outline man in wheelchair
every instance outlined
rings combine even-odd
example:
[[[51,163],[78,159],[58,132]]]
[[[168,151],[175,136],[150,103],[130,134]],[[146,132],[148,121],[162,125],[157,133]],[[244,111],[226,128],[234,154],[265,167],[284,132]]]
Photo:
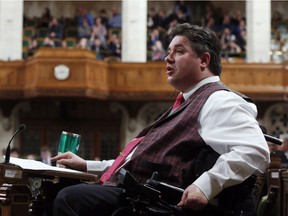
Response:
[[[53,216],[78,215],[98,215],[102,216],[119,215],[175,215],[212,216],[219,215],[252,216],[256,215],[252,192],[255,180],[255,174],[265,172],[270,161],[268,145],[256,120],[257,109],[252,100],[228,88],[220,81],[221,65],[220,43],[216,34],[208,28],[191,25],[186,23],[177,25],[170,34],[170,41],[166,58],[166,71],[168,83],[180,92],[174,106],[158,118],[155,122],[144,129],[127,146],[116,160],[92,161],[87,161],[69,152],[57,156],[52,159],[65,166],[79,170],[98,173],[101,177],[99,184],[79,184],[63,188],[56,196],[53,206]],[[128,176],[126,171],[133,176],[134,181],[121,181],[121,175]]]

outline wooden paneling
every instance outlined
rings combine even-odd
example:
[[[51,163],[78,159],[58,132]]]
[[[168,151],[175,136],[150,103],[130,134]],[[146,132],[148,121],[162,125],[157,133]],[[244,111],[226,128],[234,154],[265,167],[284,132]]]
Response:
[[[238,91],[248,95],[253,98],[267,100],[281,100],[285,98],[287,93],[288,78],[287,78],[285,65],[271,64],[223,64],[222,80],[230,87]]]
[[[35,56],[25,61],[20,61],[0,62],[0,99],[19,99],[37,97],[84,97],[104,99],[127,100],[159,100],[167,98],[174,89],[167,82],[165,62],[130,63],[114,62],[105,62],[97,60],[94,53],[87,50],[58,48],[40,48]],[[228,86],[257,100],[285,100],[287,96],[287,89],[288,81],[287,72],[288,66],[280,64],[262,64],[228,63],[223,60],[223,66],[222,79]],[[55,67],[61,64],[66,65],[71,70],[68,79],[60,81],[56,79],[53,72]]]
[[[24,66],[23,61],[16,61],[10,62],[0,61],[0,98],[8,98],[12,97],[23,98],[23,87],[25,82],[24,75]]]

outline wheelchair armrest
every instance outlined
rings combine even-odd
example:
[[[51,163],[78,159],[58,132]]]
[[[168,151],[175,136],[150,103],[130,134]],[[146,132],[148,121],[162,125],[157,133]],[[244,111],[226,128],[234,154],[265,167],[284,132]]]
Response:
[[[155,199],[159,199],[161,196],[161,192],[155,188],[152,187],[148,185],[142,184],[128,171],[122,168],[119,172],[116,183],[117,186],[123,188],[129,196],[134,196],[138,197],[139,195],[146,198]]]
[[[180,188],[170,184],[164,182],[158,181],[158,173],[156,172],[154,172],[151,178],[146,181],[145,185],[149,187],[153,188],[160,191],[162,199],[169,203],[173,205],[177,205],[177,204],[181,199],[184,189]]]

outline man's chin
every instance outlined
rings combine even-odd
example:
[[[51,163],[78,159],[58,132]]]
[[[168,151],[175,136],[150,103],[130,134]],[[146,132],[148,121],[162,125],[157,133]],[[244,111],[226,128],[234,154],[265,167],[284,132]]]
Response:
[[[167,80],[168,84],[172,86],[173,86],[173,78],[172,77],[168,77]]]
[[[173,87],[173,77],[172,76],[168,76],[167,80],[168,84],[172,85]]]
[[[169,80],[168,78],[168,84],[174,88],[174,89],[178,90],[177,85],[174,80]]]

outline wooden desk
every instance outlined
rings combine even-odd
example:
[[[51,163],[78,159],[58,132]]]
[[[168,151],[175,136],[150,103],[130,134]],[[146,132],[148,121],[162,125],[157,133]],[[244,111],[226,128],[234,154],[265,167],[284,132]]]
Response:
[[[66,182],[73,181],[73,183],[84,182],[89,182],[94,183],[98,181],[97,176],[92,174],[70,170],[66,169],[64,172],[62,168],[51,167],[51,169],[42,169],[44,170],[24,168],[14,164],[0,164],[0,210],[1,208],[0,215],[3,216],[16,216],[35,215],[39,215],[40,212],[34,213],[31,207],[33,203],[39,199],[43,201],[42,197],[45,192],[47,183],[51,185],[61,182]],[[29,163],[33,163],[31,160]],[[39,207],[39,208],[41,212],[41,208]]]

